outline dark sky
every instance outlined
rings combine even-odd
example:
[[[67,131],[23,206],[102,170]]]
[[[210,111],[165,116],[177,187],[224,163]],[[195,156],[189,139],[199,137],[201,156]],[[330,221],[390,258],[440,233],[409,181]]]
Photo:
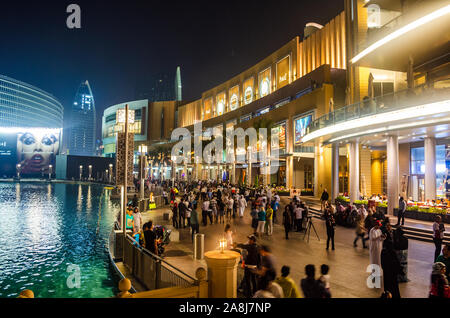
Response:
[[[25,1],[2,1],[0,12],[1,47],[0,52],[0,73],[36,86],[54,94],[66,108],[70,106],[80,83],[88,78],[93,91],[99,119],[105,107],[135,99],[136,86],[146,87],[155,73],[167,73],[174,76],[177,65],[182,67],[183,99],[190,100],[199,98],[202,92],[223,82],[253,65],[298,35],[302,35],[304,26],[308,21],[324,24],[343,10],[344,0],[288,0],[266,1],[262,0],[198,1],[191,0],[177,1],[166,0],[162,1],[144,0],[107,1],[93,0]],[[82,16],[82,29],[72,31],[66,27],[66,8],[71,2],[80,5]]]

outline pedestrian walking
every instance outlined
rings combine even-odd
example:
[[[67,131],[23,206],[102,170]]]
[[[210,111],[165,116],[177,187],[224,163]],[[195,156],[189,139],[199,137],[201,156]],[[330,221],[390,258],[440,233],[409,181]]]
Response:
[[[380,228],[381,227],[381,223],[380,221],[376,221],[369,234],[369,246],[370,264],[373,265],[378,265],[380,269],[381,267],[381,253],[383,245],[383,241],[387,238],[386,237],[382,232]]]
[[[283,224],[285,232],[285,239],[287,240],[289,239],[288,234],[291,228],[292,221],[291,218],[291,214],[289,208],[289,206],[286,206],[283,215]]]
[[[406,203],[403,197],[400,197],[399,201],[398,214],[398,220],[396,226],[404,225],[404,217],[406,209]]]
[[[329,250],[330,240],[332,246],[332,250],[335,250],[334,238],[335,232],[336,223],[331,209],[326,209],[325,212],[324,217],[326,226],[327,236],[327,244],[326,249]]]
[[[435,262],[441,253],[442,246],[442,242],[444,237],[445,228],[443,223],[442,222],[441,216],[437,215],[439,216],[436,216],[435,221],[433,224],[433,239],[435,246],[434,262]]]
[[[260,208],[260,210],[258,213],[258,225],[256,233],[257,233],[257,236],[262,236],[262,235],[264,232],[264,228],[266,221],[266,213],[264,210],[264,208]]]
[[[329,198],[329,193],[328,195],[327,189],[324,189],[324,190],[321,196],[321,212],[323,212],[325,207],[325,205]]]

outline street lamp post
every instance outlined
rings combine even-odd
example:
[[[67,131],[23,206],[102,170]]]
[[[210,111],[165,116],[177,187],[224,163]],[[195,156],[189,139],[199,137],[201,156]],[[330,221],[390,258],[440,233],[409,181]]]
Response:
[[[92,177],[92,165],[89,165],[89,181],[91,181]]]
[[[49,165],[49,180],[51,180],[52,170],[52,165]]]
[[[79,170],[80,175],[79,178],[80,182],[82,179],[82,175],[83,167],[84,166],[80,165]]]
[[[109,164],[109,183],[112,183],[112,174],[113,164]]]
[[[104,181],[107,182],[108,178],[108,170],[105,170],[105,177]]]
[[[20,176],[21,164],[17,164],[17,178],[20,179]]]

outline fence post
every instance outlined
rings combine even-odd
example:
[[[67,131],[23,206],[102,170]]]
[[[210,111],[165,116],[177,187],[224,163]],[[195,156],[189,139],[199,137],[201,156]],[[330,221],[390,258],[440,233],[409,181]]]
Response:
[[[157,289],[161,288],[161,262],[160,260],[156,260],[155,263],[155,289]]]

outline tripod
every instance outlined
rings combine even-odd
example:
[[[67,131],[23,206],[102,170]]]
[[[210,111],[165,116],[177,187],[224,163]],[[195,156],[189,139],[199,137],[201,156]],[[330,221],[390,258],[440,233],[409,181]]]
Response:
[[[312,216],[308,216],[307,218],[307,222],[306,229],[303,239],[304,240],[307,234],[308,238],[307,242],[309,243],[310,234],[311,230],[311,228],[313,229],[319,241],[320,241],[319,235],[318,234],[316,230],[312,221]]]

